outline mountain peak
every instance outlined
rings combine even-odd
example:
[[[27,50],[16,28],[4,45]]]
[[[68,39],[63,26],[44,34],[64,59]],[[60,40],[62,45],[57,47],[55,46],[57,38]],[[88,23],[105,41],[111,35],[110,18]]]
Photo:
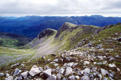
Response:
[[[66,22],[62,25],[65,27],[71,28],[72,27],[76,27],[78,25],[68,22]]]

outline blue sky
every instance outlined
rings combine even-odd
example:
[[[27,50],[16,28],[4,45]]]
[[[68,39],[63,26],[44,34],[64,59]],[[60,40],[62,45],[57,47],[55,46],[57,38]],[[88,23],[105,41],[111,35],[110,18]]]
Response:
[[[0,0],[0,16],[23,16],[30,15],[47,16],[73,16],[71,15],[76,16],[91,15],[95,15],[112,16],[121,16],[121,0]]]

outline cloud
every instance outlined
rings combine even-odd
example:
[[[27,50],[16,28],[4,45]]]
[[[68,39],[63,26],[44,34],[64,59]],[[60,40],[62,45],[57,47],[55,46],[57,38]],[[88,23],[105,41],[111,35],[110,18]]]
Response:
[[[112,16],[116,15],[114,16],[119,16],[121,12],[121,4],[120,6],[121,0],[92,0],[94,1],[90,0],[0,0],[0,16],[16,16],[33,15],[44,15],[46,16],[63,15],[61,16],[66,15],[99,15]]]

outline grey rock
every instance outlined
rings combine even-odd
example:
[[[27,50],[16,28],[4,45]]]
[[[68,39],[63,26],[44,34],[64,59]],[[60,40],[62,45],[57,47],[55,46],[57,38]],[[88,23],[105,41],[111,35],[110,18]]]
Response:
[[[5,80],[13,80],[13,76],[7,76],[9,77],[5,78]]]
[[[17,67],[14,72],[13,76],[19,75],[20,74],[21,70],[20,71]]]
[[[39,69],[42,73],[43,69],[42,66],[41,68],[40,66]]]
[[[0,73],[0,77],[3,77],[4,75],[4,73]]]
[[[22,64],[20,65],[23,67],[26,65]]]
[[[97,49],[101,49],[102,48],[102,44],[100,44],[96,46]]]
[[[54,75],[52,75],[48,77],[47,80],[56,80],[56,76]]]
[[[120,36],[117,40],[120,42],[121,42],[121,38]]]
[[[80,78],[79,76],[75,76],[75,77],[78,81]]]
[[[9,77],[10,76],[7,72],[6,75],[6,77]]]
[[[85,75],[81,77],[81,80],[89,80],[91,79],[87,76]]]
[[[54,62],[58,62],[59,60],[58,59],[54,59]]]
[[[42,72],[48,77],[51,76],[52,69],[48,69]]]
[[[101,68],[101,74],[104,75],[108,74],[108,71],[104,69]]]
[[[54,66],[56,67],[60,64],[55,63]]]
[[[60,80],[62,77],[62,75],[58,73],[57,75],[57,79]]]
[[[69,80],[75,80],[75,76],[74,75],[70,75],[72,76],[69,76]]]
[[[26,72],[21,73],[21,75],[25,80],[27,77],[29,72],[28,71],[24,71]]]
[[[34,64],[29,72],[30,75],[33,76],[34,76],[40,73],[41,72],[39,68],[40,67],[38,67],[35,65]]]
[[[20,65],[20,63],[18,63],[11,65],[11,68],[15,67]]]
[[[89,74],[90,73],[90,69],[88,68],[86,68],[83,70],[82,71],[83,74],[87,74],[88,73]]]
[[[63,68],[59,69],[59,73],[63,74],[65,70],[66,69]]]
[[[116,67],[116,65],[114,64],[109,64],[109,67]]]
[[[22,80],[22,76],[18,76],[20,77],[16,77],[15,80]]]
[[[88,61],[84,61],[84,65],[87,65],[91,63]]]
[[[73,71],[71,67],[67,67],[66,70],[65,75],[68,75],[73,73]]]

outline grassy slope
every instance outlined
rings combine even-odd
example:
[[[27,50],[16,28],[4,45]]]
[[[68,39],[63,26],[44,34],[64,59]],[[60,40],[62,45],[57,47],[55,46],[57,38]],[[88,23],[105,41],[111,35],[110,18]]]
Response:
[[[66,30],[62,32],[61,33],[57,39],[55,40],[59,40],[56,42],[59,42],[64,43],[62,47],[59,49],[68,50],[75,47],[78,43],[79,42],[84,39],[90,37],[92,34],[93,36],[94,31],[99,28],[100,27],[90,26],[86,26],[80,25],[82,26],[76,26],[75,29],[71,30]],[[91,30],[90,29],[91,28],[95,30],[93,31]]]

